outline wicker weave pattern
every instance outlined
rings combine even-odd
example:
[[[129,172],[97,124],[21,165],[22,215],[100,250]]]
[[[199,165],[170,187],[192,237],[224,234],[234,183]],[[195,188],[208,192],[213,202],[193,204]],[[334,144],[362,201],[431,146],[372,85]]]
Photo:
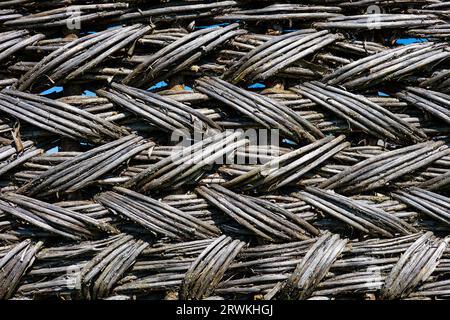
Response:
[[[449,0],[374,1],[316,0],[300,1],[160,1],[44,1],[0,1],[0,163],[0,299],[450,299],[450,40]],[[251,135],[263,132],[278,133],[272,140]],[[412,43],[402,44],[405,38],[414,38]],[[59,91],[43,92],[61,86]]]

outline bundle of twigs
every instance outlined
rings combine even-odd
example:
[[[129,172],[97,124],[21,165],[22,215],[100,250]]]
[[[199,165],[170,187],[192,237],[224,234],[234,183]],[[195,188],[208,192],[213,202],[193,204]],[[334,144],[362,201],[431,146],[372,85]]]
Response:
[[[233,133],[225,132],[212,135],[177,152],[158,162],[142,172],[131,178],[125,185],[126,186],[146,192],[150,190],[165,188],[169,187],[176,188],[197,179],[204,174],[203,168],[210,166],[215,163],[223,161],[224,156],[229,157],[237,149],[242,147],[248,143],[248,140],[243,138],[243,134],[239,132]]]
[[[206,199],[210,203],[218,208],[242,225],[266,240],[275,242],[277,241],[291,239],[304,239],[308,238],[307,234],[317,235],[320,232],[314,227],[304,220],[294,215],[288,211],[270,202],[237,194],[218,185],[212,185],[208,187],[203,186],[196,189],[196,192]]]
[[[427,137],[424,133],[394,114],[366,98],[335,87],[325,85],[319,82],[313,82],[309,83],[305,83],[297,88],[291,89],[297,92],[337,115],[343,118],[356,127],[365,131],[365,132],[384,139],[390,140],[399,144],[403,144],[409,142],[417,142],[422,141]]]
[[[189,106],[169,98],[143,90],[137,89],[119,84],[113,83],[108,91],[102,90],[96,91],[99,95],[105,97],[129,111],[144,118],[159,128],[163,128],[169,132],[174,132],[177,130],[190,132],[199,131],[206,131],[208,127],[220,129],[218,125],[200,112]]]
[[[45,35],[41,34],[38,34],[31,36],[29,32],[25,30],[19,30],[15,31],[4,32],[0,33],[0,61],[2,61],[13,55],[19,51],[36,42],[45,38]]]
[[[399,190],[393,193],[393,197],[405,203],[414,208],[420,212],[425,214],[435,219],[443,222],[449,225],[450,221],[450,205],[449,198],[432,192],[415,187],[405,190]]]
[[[320,184],[321,188],[338,190],[345,193],[353,193],[375,189],[388,184],[392,181],[404,175],[412,172],[428,165],[441,158],[450,154],[448,146],[442,141],[436,142],[426,142],[417,144],[386,152],[368,159],[346,169]]]
[[[249,299],[450,299],[449,197],[450,183],[450,56],[448,19],[450,2],[438,0],[362,0],[254,1],[170,0],[158,1],[0,0],[0,159],[0,299]]]
[[[143,62],[129,75],[123,81],[124,84],[139,87],[149,86],[163,79],[179,72],[189,67],[200,58],[211,51],[214,50],[224,42],[240,34],[246,33],[246,30],[238,30],[239,24],[231,24],[225,27],[216,27],[203,29],[190,33],[160,50],[154,54],[145,58]]]
[[[330,29],[334,28],[341,29],[347,29],[360,30],[369,29],[406,28],[428,26],[445,22],[432,15],[395,14],[365,14],[367,15],[345,16],[341,16],[328,18],[326,22],[318,22],[314,24],[315,27],[320,28],[325,28]]]
[[[65,103],[59,102],[40,96],[9,89],[3,89],[0,94],[0,111],[22,120],[45,130],[77,140],[85,140],[97,143],[119,138],[127,133],[126,130],[111,123],[95,115]]]
[[[90,24],[97,23],[102,20],[108,20],[123,13],[128,6],[128,3],[110,3],[90,4],[62,7],[50,10],[16,18],[12,17],[3,23],[4,26],[8,28],[25,28],[29,29],[52,28],[58,27],[69,28],[74,24],[74,14],[79,19],[79,23]]]
[[[340,16],[341,8],[336,6],[310,6],[299,4],[274,4],[263,8],[243,10],[236,10],[221,16],[221,15],[215,17],[215,20],[224,21],[233,21],[238,20],[258,22],[263,21],[290,20],[320,20],[332,17]]]
[[[181,20],[185,20],[189,21],[194,19],[198,19],[210,17],[220,13],[229,11],[233,6],[237,5],[238,1],[205,1],[193,0],[195,1],[175,2],[170,1],[166,3],[154,5],[155,4],[147,4],[147,7],[136,7],[123,14],[115,20],[119,22],[138,21],[167,22],[173,22]]]
[[[60,82],[65,82],[75,78],[95,67],[115,53],[130,45],[137,39],[152,30],[151,26],[133,25],[116,30],[111,29],[88,35],[75,40],[54,51],[39,62],[19,80],[14,86],[19,90],[23,91],[30,88],[39,80],[45,78],[47,82],[55,83]]]
[[[43,242],[34,243],[29,240],[24,240],[24,241],[12,247],[10,251],[0,259],[0,282],[2,285],[0,288],[0,299],[7,299],[11,298],[20,282],[20,280],[33,263],[36,254],[42,246]]]
[[[363,88],[375,85],[387,80],[394,80],[413,72],[418,69],[424,68],[428,65],[448,59],[450,55],[448,47],[445,43],[435,43],[429,42],[427,43],[421,43],[406,45],[383,51],[379,53],[357,60],[338,69],[330,75],[323,79],[332,85],[341,85],[348,89]]]
[[[450,95],[445,94],[438,92],[433,91],[420,88],[408,87],[406,92],[400,92],[396,95],[401,99],[402,99],[441,120],[447,123],[450,123]]]
[[[300,30],[275,37],[266,42],[262,45],[258,46],[240,59],[225,75],[229,77],[234,84],[242,80],[249,82],[264,80],[274,75],[300,59],[304,58],[317,52],[321,49],[342,38],[339,34],[331,34],[327,31],[311,32],[313,30]]]
[[[105,223],[70,210],[59,207],[39,200],[16,194],[5,194],[0,196],[0,210],[28,223],[54,234],[74,240],[79,240],[85,238],[93,238],[95,234],[92,229],[97,229],[109,232],[114,232],[114,228]]]
[[[418,29],[420,28],[416,28],[408,30],[408,34],[412,36],[418,37],[435,38],[444,38],[446,39],[450,37],[450,25],[447,23],[443,24],[440,24],[431,26],[424,28]]]
[[[438,70],[431,75],[431,76],[420,83],[421,88],[422,87],[439,90],[440,92],[445,93],[449,93],[450,91],[450,86],[449,88],[450,80],[450,70],[446,69],[441,69],[443,70]]]
[[[296,182],[300,180],[307,173],[322,165],[328,159],[334,156],[341,151],[349,147],[349,143],[343,141],[346,136],[340,136],[334,139],[331,137],[324,138],[306,146],[272,159],[264,164],[251,169],[244,173],[223,184],[225,186],[229,188],[241,188],[245,190],[259,189],[264,190],[271,191]]]
[[[113,170],[128,160],[142,151],[150,148],[155,144],[152,142],[147,142],[141,137],[134,135],[129,135],[110,143],[100,146],[66,161],[46,171],[19,189],[18,191],[23,194],[43,196],[65,192],[70,193],[82,188],[104,174]]]
[[[398,218],[387,213],[380,209],[367,205],[360,204],[356,201],[341,195],[329,192],[316,188],[307,187],[305,190],[294,195],[307,203],[348,224],[352,227],[362,232],[367,233],[377,234],[384,237],[392,237],[396,234],[407,235],[417,231],[414,227]]]
[[[255,121],[268,129],[279,129],[283,135],[297,141],[305,139],[309,141],[314,141],[318,138],[324,137],[322,133],[310,123],[294,112],[290,109],[269,98],[253,93],[244,90],[220,79],[214,78],[202,78],[197,81],[196,89],[205,94],[222,102]]]
[[[98,195],[96,199],[112,211],[120,214],[134,222],[158,234],[162,234],[168,237],[179,240],[194,238],[207,238],[218,234],[219,230],[215,226],[211,226],[194,217],[168,205],[157,201],[151,198],[123,188],[114,188],[115,192],[108,192]]]
[[[2,146],[0,149],[0,176],[1,176],[14,169],[26,162],[30,159],[43,153],[44,150],[40,149],[34,149],[32,141],[25,141],[24,143],[20,142],[19,149],[10,145]]]

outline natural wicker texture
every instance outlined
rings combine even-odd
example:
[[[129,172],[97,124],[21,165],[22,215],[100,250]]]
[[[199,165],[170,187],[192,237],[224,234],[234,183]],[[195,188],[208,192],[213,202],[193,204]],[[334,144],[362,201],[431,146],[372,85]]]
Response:
[[[209,1],[134,1],[64,0],[52,1],[0,0],[0,241],[0,299],[450,299],[450,2],[445,0]],[[256,134],[276,129],[279,136],[254,139]]]

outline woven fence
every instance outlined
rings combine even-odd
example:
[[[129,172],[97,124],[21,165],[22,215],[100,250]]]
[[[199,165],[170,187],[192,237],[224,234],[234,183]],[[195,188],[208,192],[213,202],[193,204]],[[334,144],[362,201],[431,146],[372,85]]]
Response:
[[[291,299],[450,299],[450,2],[442,0],[171,1],[59,0],[54,1],[0,0],[0,251],[0,299],[171,299],[280,300]]]

